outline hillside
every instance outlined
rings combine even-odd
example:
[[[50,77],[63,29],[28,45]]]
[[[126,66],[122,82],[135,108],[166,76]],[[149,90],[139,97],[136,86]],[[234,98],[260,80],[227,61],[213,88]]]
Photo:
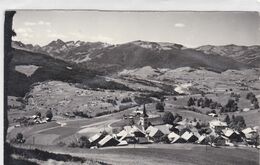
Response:
[[[219,55],[227,57],[230,57],[236,60],[237,61],[250,65],[256,67],[260,67],[260,46],[248,46],[228,45],[222,46],[204,45],[206,46],[202,46],[195,49],[198,50],[207,54]]]
[[[90,71],[86,69],[75,64],[63,61],[43,54],[30,52],[29,51],[21,50],[14,49],[13,54],[14,55],[10,65],[10,74],[8,84],[9,90],[7,95],[16,96],[23,96],[30,90],[30,86],[37,82],[41,82],[51,80],[56,80],[71,83],[79,83],[82,87],[96,88],[129,89],[125,88],[123,84],[119,84],[114,82],[110,82],[106,81],[102,76],[98,76],[99,72]]]

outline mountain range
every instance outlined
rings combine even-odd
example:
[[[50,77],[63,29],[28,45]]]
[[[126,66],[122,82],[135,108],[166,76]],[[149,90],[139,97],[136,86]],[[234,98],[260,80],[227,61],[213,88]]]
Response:
[[[95,42],[73,41],[65,42],[59,39],[57,39],[42,47],[38,45],[24,44],[18,41],[13,42],[13,48],[39,53],[46,54],[54,58],[79,64],[84,66],[91,70],[108,71],[108,72],[121,70],[124,69],[129,69],[138,68],[146,66],[150,66],[154,68],[166,68],[175,69],[181,67],[192,67],[196,68],[200,67],[215,71],[220,72],[230,69],[239,69],[255,67],[260,67],[259,60],[260,62],[260,46],[252,46],[248,47],[244,46],[229,45],[223,46],[215,46],[209,45],[196,48],[188,48],[182,45],[173,43],[154,42],[142,41],[139,40],[122,44],[115,45],[99,42]]]

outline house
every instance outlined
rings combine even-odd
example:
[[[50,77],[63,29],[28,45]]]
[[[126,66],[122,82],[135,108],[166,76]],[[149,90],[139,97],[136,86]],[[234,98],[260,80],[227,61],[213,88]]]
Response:
[[[181,135],[182,138],[188,142],[191,142],[192,143],[197,141],[198,139],[199,138],[195,136],[192,132],[186,131],[186,132],[182,134],[184,135]]]
[[[36,115],[31,116],[32,119],[37,119],[39,117]]]
[[[148,134],[149,138],[151,138],[154,142],[155,140],[155,142],[160,140],[160,138],[164,135],[159,129],[152,126],[148,127],[149,128],[148,132],[150,133]]]
[[[124,146],[128,145],[128,142],[124,140],[123,141],[119,141],[121,142],[116,145],[118,146]]]
[[[154,127],[155,126],[150,126],[144,131],[148,134],[149,134]]]
[[[241,137],[239,133],[239,132],[233,130],[229,128],[225,128],[227,129],[223,129],[222,132],[223,136],[227,138],[226,142],[237,142],[241,141]]]
[[[180,131],[178,131],[180,130],[175,127],[172,127],[170,130],[170,131],[175,133],[178,134],[179,134]]]
[[[206,139],[206,135],[201,135],[196,142],[196,143],[201,144],[207,144]]]
[[[130,134],[132,134],[136,137],[145,137],[145,133],[137,127],[135,126],[134,125],[130,131]]]
[[[100,133],[98,134],[96,134],[88,139],[91,144],[91,146],[93,146],[97,145],[98,142],[105,137],[105,136]]]
[[[256,135],[257,131],[254,129],[250,127],[247,128],[243,130],[242,131],[243,134],[246,139],[249,139],[253,137],[255,133]]]
[[[218,115],[214,113],[209,113],[208,116],[214,117],[218,117]]]
[[[253,144],[253,146],[256,142],[256,139],[258,135],[257,130],[254,129],[249,127],[250,128],[247,128],[243,130],[242,129],[242,133],[247,143],[248,142],[249,144]]]
[[[153,126],[158,129],[162,132],[162,133],[166,135],[171,133],[170,129],[174,126],[170,124],[163,124],[165,125],[161,125]]]
[[[167,134],[169,135],[167,136],[169,140],[170,141],[174,140],[176,138],[181,137],[179,135],[173,132],[169,133],[171,134]]]
[[[223,122],[219,120],[213,120],[209,122],[209,125],[212,130],[214,130],[221,131],[221,130],[226,128],[227,127],[227,123],[225,122]]]
[[[147,144],[151,143],[147,137],[139,137],[138,139],[138,143],[141,144]]]
[[[186,117],[185,119],[181,121],[176,123],[176,124],[184,126],[187,126],[189,123],[188,119]]]
[[[172,132],[167,136],[170,142],[173,143],[184,143],[187,141],[185,140],[182,138],[180,138],[182,137],[177,134],[173,132]]]
[[[116,134],[117,139],[119,139],[127,135],[129,133],[125,130],[124,130],[120,131],[120,132]]]
[[[46,120],[48,122],[52,121],[51,120],[51,118],[46,117],[45,121]]]
[[[179,125],[174,128],[177,129],[179,133],[180,132],[185,129],[185,130],[189,130],[189,127],[188,129],[186,125]]]
[[[124,130],[127,132],[130,132],[132,128],[132,126],[124,126]]]
[[[115,146],[119,144],[120,142],[112,137],[111,135],[108,135],[106,136],[98,142],[98,146],[101,147]]]
[[[123,141],[127,141],[127,143],[132,144],[136,143],[137,141],[134,135],[135,134],[126,133],[126,134],[122,136],[119,140],[120,142]]]
[[[250,108],[244,108],[243,111],[246,112],[250,111]]]

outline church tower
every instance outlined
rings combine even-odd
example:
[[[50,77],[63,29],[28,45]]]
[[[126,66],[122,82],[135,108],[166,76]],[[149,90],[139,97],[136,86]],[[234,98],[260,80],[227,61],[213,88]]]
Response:
[[[146,112],[146,108],[144,103],[143,108],[143,113],[140,117],[140,123],[142,127],[142,131],[145,131],[147,129],[148,125],[148,116]]]

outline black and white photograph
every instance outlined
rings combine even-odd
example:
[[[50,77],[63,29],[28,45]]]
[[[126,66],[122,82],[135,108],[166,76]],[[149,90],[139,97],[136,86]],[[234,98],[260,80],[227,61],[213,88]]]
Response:
[[[4,154],[5,165],[134,165],[259,165],[260,99],[260,13],[255,11],[152,11],[94,10],[36,10],[21,10],[5,10],[4,33]]]

